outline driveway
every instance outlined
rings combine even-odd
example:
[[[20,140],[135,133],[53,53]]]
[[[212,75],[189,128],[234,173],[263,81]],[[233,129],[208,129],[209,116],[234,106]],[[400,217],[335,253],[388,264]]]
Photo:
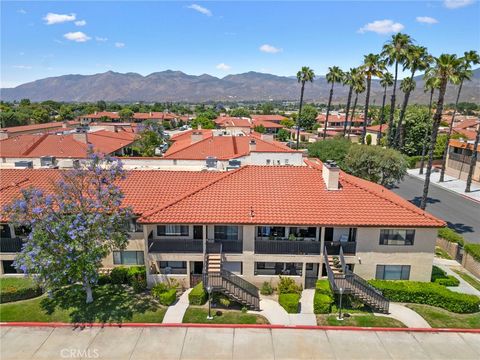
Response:
[[[432,183],[429,190],[429,197],[426,210],[430,213],[446,221],[449,227],[461,234],[468,242],[476,243],[480,243],[480,204],[455,193],[443,189]],[[395,193],[418,206],[420,202],[423,191],[423,181],[407,175],[404,180],[396,187],[392,189]]]
[[[153,327],[116,327],[76,329],[69,327],[52,328],[48,327],[9,327],[5,326],[1,328],[1,360],[24,359],[113,359],[117,360],[176,359],[316,359],[377,359],[381,360],[394,359],[467,359],[471,360],[480,358],[480,334],[466,333],[441,333],[329,330],[317,330],[253,328]]]

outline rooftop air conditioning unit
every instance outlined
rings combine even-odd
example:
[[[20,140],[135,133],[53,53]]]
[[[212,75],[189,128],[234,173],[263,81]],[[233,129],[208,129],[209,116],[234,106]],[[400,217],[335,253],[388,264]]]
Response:
[[[206,158],[206,165],[207,169],[216,169],[218,161],[216,157],[212,157],[210,156]]]
[[[56,157],[52,156],[44,156],[40,157],[40,163],[42,167],[51,167],[56,166],[57,160],[56,162]]]

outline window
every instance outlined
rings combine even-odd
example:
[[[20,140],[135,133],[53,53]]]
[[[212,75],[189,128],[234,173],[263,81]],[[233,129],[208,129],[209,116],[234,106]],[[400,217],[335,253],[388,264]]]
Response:
[[[132,218],[129,223],[129,232],[135,232],[140,233],[138,232],[143,232],[143,225],[138,223],[136,218]]]
[[[269,159],[266,160],[266,165],[270,165],[271,164],[271,160]]]
[[[226,270],[239,275],[242,275],[243,271],[243,264],[244,263],[235,261],[233,262],[227,261],[222,264],[222,267]]]
[[[258,227],[257,228],[257,237],[267,237],[267,238],[271,237],[275,238],[276,237],[281,238],[285,238],[285,227],[278,227],[264,226],[260,226]]]
[[[142,251],[114,251],[113,254],[113,263],[117,265],[144,265],[144,252]]]
[[[157,236],[189,236],[189,226],[187,225],[158,225],[157,228]]]
[[[160,273],[165,274],[186,274],[187,272],[187,266],[186,261],[161,261],[159,262],[160,268]]]
[[[303,263],[294,263],[272,262],[255,262],[255,275],[281,275],[298,276],[302,276],[302,269]]]
[[[316,238],[316,227],[291,227],[290,230],[290,234],[292,234],[296,237],[305,238]]]
[[[214,229],[214,238],[220,240],[238,240],[238,226],[215,226]]]
[[[415,230],[397,229],[382,229],[380,232],[380,245],[414,245],[414,240]]]
[[[377,265],[376,272],[376,279],[385,280],[409,280],[410,271],[411,265]]]
[[[8,224],[0,224],[0,233],[1,238],[11,238],[11,234],[10,227]]]

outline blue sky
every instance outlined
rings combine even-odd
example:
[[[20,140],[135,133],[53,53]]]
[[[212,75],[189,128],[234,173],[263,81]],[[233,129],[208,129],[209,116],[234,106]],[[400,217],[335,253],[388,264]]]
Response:
[[[253,70],[281,75],[294,75],[302,65],[308,65],[318,74],[324,74],[329,66],[336,65],[347,68],[359,65],[367,52],[378,52],[393,33],[400,30],[412,36],[418,44],[425,45],[434,56],[444,52],[462,54],[465,50],[480,49],[480,5],[476,0],[409,1],[395,1],[239,2],[197,2],[63,1],[1,1],[1,87],[8,87],[45,77],[69,74],[91,74],[111,70],[119,72],[136,72],[144,75],[168,69],[180,70],[190,74],[211,74],[219,77]]]

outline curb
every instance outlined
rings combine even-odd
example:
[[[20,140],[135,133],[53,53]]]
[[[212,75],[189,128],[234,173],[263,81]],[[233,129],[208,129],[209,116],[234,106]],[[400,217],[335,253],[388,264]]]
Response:
[[[377,327],[332,326],[287,325],[250,324],[193,324],[187,323],[183,324],[145,323],[80,323],[73,324],[71,323],[53,322],[1,322],[0,327],[51,327],[55,328],[64,327],[84,328],[89,327],[124,327],[128,328],[149,327],[182,328],[235,328],[258,329],[285,329],[308,330],[324,330],[357,331],[410,332],[433,333],[471,333],[480,334],[480,329],[435,328],[399,328]]]

